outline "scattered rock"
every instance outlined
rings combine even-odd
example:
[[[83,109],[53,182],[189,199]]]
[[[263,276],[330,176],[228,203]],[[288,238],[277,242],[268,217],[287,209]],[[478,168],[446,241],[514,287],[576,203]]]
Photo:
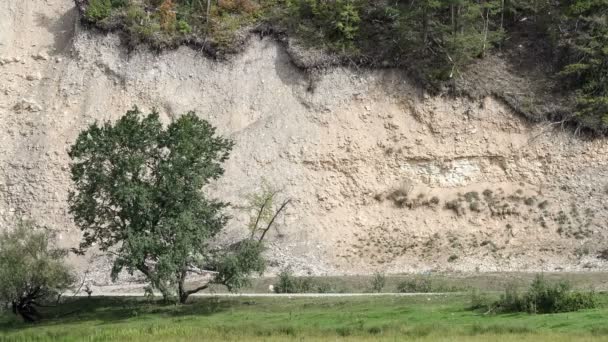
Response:
[[[14,63],[20,61],[18,58],[14,57],[0,57],[0,66],[7,64]]]
[[[40,80],[42,77],[40,73],[38,71],[37,73],[26,75],[26,79],[29,81],[33,81]]]
[[[48,54],[47,54],[44,52],[39,52],[38,54],[32,55],[32,57],[34,60],[38,60],[47,61],[49,58]]]
[[[27,111],[32,112],[40,112],[43,108],[37,103],[33,100],[29,99],[21,99],[18,103],[13,106],[13,110],[17,112]]]

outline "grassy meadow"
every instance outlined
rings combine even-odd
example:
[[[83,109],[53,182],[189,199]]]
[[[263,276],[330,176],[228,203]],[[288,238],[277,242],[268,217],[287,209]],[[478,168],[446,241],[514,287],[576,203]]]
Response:
[[[466,294],[362,297],[319,297],[311,298],[279,297],[193,298],[189,304],[181,306],[148,301],[142,298],[68,298],[63,305],[43,310],[47,319],[35,324],[24,324],[7,312],[0,316],[0,341],[261,341],[328,341],[345,340],[368,341],[399,341],[408,340],[433,341],[608,341],[608,327],[605,322],[608,315],[608,294],[599,294],[600,308],[570,313],[541,315],[519,314],[489,314],[469,309],[471,296]]]

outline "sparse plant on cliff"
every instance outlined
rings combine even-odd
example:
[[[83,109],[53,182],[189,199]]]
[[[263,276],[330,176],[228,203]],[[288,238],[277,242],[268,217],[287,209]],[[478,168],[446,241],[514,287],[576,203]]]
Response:
[[[270,229],[271,223],[263,230],[256,230],[248,237],[229,246],[219,246],[212,242],[225,227],[228,218],[223,212],[227,204],[207,196],[202,190],[211,181],[219,178],[224,172],[222,164],[228,157],[233,145],[232,141],[217,135],[214,127],[191,112],[184,114],[164,128],[156,111],[144,116],[135,108],[114,123],[93,124],[79,135],[69,153],[72,159],[71,170],[74,188],[69,197],[70,210],[76,224],[83,232],[82,250],[95,245],[114,257],[112,276],[114,280],[123,269],[130,273],[138,271],[144,275],[152,288],[160,291],[165,299],[176,298],[183,304],[190,295],[205,289],[212,283],[224,285],[232,290],[242,287],[251,273],[262,273],[265,267],[263,239],[266,231]],[[186,287],[186,278],[192,273],[213,275],[210,282],[191,289]]]
[[[70,269],[63,261],[68,252],[52,247],[53,237],[46,231],[39,228],[33,223],[29,221],[18,222],[16,229],[3,232],[0,236],[0,305],[7,304],[11,307],[13,313],[20,316],[27,322],[32,322],[41,318],[37,308],[49,301],[56,300],[59,295],[73,284],[75,278]]]
[[[89,3],[85,13],[87,19],[93,22],[99,21],[104,19],[110,15],[112,8],[112,4],[110,0],[91,0]]]
[[[164,0],[159,8],[160,24],[161,29],[167,32],[175,31],[176,18],[176,14],[174,10],[175,5],[172,0]]]

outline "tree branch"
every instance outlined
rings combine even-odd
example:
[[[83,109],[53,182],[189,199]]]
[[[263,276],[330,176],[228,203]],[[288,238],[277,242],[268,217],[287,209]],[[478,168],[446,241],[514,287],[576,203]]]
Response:
[[[291,201],[291,199],[287,199],[276,212],[270,221],[267,226],[263,231],[262,235],[260,237],[259,242],[263,241],[264,238],[267,232],[269,231],[273,224],[275,220],[278,216],[285,208]]]
[[[209,287],[209,283],[206,284],[201,286],[200,286],[192,290],[186,291],[185,294],[186,296],[190,296],[192,294],[199,292],[208,288]]]
[[[268,203],[270,199],[270,197],[267,197],[265,201],[259,209],[259,211],[254,225],[252,228],[251,237],[252,239],[254,235],[258,228],[258,225],[262,215],[263,211],[265,207]]]

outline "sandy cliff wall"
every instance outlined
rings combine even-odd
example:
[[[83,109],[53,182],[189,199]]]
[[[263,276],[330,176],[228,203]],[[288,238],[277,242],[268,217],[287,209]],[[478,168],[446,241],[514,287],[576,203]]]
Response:
[[[370,71],[336,68],[313,80],[293,66],[285,52],[271,40],[253,38],[245,52],[226,62],[215,62],[188,48],[157,54],[144,50],[127,53],[116,36],[95,34],[79,28],[72,0],[4,0],[0,16],[0,221],[4,227],[23,214],[58,230],[64,245],[76,244],[79,235],[65,209],[69,183],[67,149],[81,129],[95,120],[115,119],[136,103],[142,109],[158,108],[167,122],[184,111],[194,110],[236,141],[236,147],[226,166],[226,176],[210,190],[237,206],[244,203],[244,195],[256,190],[265,179],[295,200],[273,235],[270,254],[276,269],[288,265],[302,273],[347,273],[443,270],[554,270],[605,269],[606,263],[595,256],[607,246],[606,208],[608,195],[608,146],[604,140],[584,141],[549,124],[532,124],[515,115],[509,108],[491,97],[479,101],[428,96],[410,84],[399,70]],[[245,216],[235,209],[230,234],[243,234]]]

